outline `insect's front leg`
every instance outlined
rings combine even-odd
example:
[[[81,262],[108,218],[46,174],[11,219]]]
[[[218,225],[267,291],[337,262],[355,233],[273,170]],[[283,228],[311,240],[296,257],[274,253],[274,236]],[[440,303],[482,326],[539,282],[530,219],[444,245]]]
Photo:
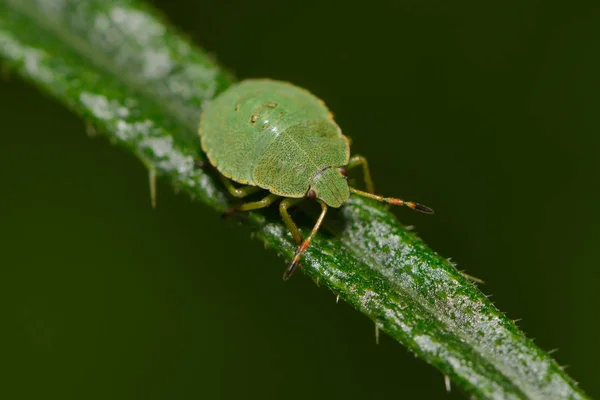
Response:
[[[362,166],[363,173],[363,177],[366,185],[367,193],[375,193],[374,186],[372,179],[370,171],[367,160],[364,156],[359,155],[355,155],[350,158],[349,162],[346,167],[346,169],[351,169],[358,166]]]
[[[283,280],[288,280],[298,266],[300,261],[301,257],[309,246],[313,239],[316,235],[324,219],[327,212],[328,207],[324,201],[317,199],[322,209],[321,213],[310,234],[301,244],[298,248],[292,261],[290,265],[283,275]]]

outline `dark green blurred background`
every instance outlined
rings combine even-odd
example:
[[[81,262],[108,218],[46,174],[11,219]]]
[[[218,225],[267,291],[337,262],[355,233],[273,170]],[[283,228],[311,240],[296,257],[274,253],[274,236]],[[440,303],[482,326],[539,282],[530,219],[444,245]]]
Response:
[[[557,348],[556,358],[592,397],[600,397],[597,362],[600,355],[598,310],[600,198],[599,184],[600,114],[600,6],[595,1],[375,1],[359,4],[310,0],[273,5],[245,0],[215,2],[157,0],[156,5],[185,33],[216,56],[239,77],[269,77],[288,80],[307,88],[328,102],[344,132],[354,139],[353,150],[369,157],[379,193],[420,201],[436,209],[433,218],[399,208],[396,212],[402,222],[412,225],[432,248],[457,262],[459,268],[488,282],[482,288],[531,337],[545,350]],[[110,399],[263,399],[463,398],[456,388],[446,396],[442,375],[386,336],[375,346],[372,322],[300,274],[286,284],[280,280],[285,263],[232,221],[221,221],[216,213],[159,183],[158,209],[150,209],[145,168],[131,156],[102,138],[88,139],[83,122],[56,102],[14,77],[0,83],[0,120],[4,139],[0,149],[0,254],[3,385],[12,398]]]

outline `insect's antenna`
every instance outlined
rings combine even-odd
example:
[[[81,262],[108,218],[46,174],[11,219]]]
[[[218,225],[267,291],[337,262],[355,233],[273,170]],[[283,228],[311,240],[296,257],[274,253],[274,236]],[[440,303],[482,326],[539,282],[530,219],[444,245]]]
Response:
[[[310,234],[303,242],[298,248],[292,262],[288,268],[285,272],[283,276],[283,280],[288,280],[291,276],[299,264],[302,255],[306,250],[319,229],[325,217],[328,208],[326,204],[322,201],[318,200],[321,205],[322,211]]]
[[[397,198],[384,197],[382,196],[366,192],[350,187],[349,191],[357,195],[370,198],[383,203],[387,203],[395,205],[405,206],[418,211],[428,214],[432,214],[435,212],[430,208],[425,206],[417,203],[407,201]]]

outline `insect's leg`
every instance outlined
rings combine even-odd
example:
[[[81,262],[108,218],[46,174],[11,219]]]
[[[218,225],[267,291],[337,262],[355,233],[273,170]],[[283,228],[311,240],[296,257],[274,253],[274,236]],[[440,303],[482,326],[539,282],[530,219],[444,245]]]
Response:
[[[288,212],[288,209],[303,200],[303,198],[286,198],[281,202],[279,207],[281,216],[288,229],[299,246],[301,245],[302,241],[302,235],[296,224],[294,222]]]
[[[363,174],[364,179],[368,193],[374,193],[374,185],[371,176],[370,171],[367,160],[364,156],[359,155],[355,155],[350,158],[349,162],[346,167],[346,169],[351,169],[358,166],[362,166]]]
[[[256,186],[251,186],[249,185],[238,188],[234,185],[232,181],[223,175],[219,172],[213,167],[209,163],[202,160],[196,160],[194,164],[195,168],[202,169],[212,167],[217,174],[228,191],[231,195],[238,198],[242,198],[259,191],[263,189]]]
[[[356,189],[352,187],[349,187],[349,191],[360,196],[367,197],[383,203],[386,203],[395,205],[406,206],[412,209],[423,212],[423,213],[432,214],[435,212],[428,207],[422,205],[417,203],[405,201],[401,199],[397,198],[384,197],[382,196],[366,192]]]
[[[326,204],[322,201],[318,199],[317,201],[321,204],[322,211],[310,234],[302,243],[298,248],[292,262],[288,268],[283,275],[283,279],[285,280],[289,279],[292,274],[295,270],[299,263],[300,259],[302,255],[306,250],[309,246],[314,237],[318,231],[325,217],[328,208]]]
[[[233,197],[242,198],[262,190],[262,188],[255,186],[243,186],[238,188],[234,186],[233,182],[224,176],[219,173],[219,176],[226,188]]]
[[[267,207],[280,197],[280,196],[274,194],[270,194],[260,200],[252,202],[245,203],[232,207],[223,213],[223,218],[235,212],[248,211]]]

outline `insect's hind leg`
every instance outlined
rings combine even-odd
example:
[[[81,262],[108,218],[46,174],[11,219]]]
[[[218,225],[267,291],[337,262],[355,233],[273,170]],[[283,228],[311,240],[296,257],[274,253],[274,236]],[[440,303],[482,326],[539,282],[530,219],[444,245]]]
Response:
[[[239,198],[243,198],[249,195],[257,192],[263,189],[257,186],[249,186],[235,187],[232,181],[224,176],[219,174],[221,180],[228,191],[232,196]]]
[[[279,208],[281,216],[284,222],[291,234],[294,239],[299,247],[301,244],[303,239],[300,231],[289,214],[288,209],[301,202],[304,198],[285,198],[280,204]]]
[[[350,169],[354,168],[358,166],[362,166],[364,180],[366,185],[367,193],[374,193],[374,185],[372,180],[370,171],[367,160],[364,156],[359,155],[355,155],[350,158],[349,162],[346,167],[346,169]]]

